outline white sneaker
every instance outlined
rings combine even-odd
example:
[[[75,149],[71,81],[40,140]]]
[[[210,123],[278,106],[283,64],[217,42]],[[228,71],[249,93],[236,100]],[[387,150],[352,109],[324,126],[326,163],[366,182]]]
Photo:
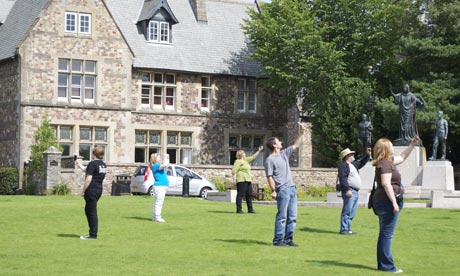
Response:
[[[392,273],[403,273],[403,270],[398,268],[396,268],[396,270]]]
[[[159,223],[163,223],[166,221],[164,219],[160,217],[160,218],[155,219],[152,221],[161,222]]]

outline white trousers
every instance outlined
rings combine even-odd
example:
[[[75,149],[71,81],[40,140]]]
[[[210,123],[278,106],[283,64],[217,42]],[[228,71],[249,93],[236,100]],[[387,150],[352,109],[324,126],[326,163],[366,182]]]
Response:
[[[161,218],[161,214],[164,201],[167,189],[169,188],[165,186],[153,186],[155,199],[154,203],[152,219],[155,220]]]

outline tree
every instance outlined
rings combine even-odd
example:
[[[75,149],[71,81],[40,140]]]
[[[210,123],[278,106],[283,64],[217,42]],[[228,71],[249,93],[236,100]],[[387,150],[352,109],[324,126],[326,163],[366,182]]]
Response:
[[[274,0],[261,6],[261,12],[249,11],[250,19],[246,21],[244,28],[255,50],[253,57],[261,63],[271,87],[288,92],[287,103],[292,105],[298,98],[303,99],[302,110],[311,115],[313,140],[317,158],[314,165],[323,166],[335,166],[337,161],[337,153],[345,147],[358,148],[357,135],[357,126],[361,113],[367,112],[366,107],[367,98],[373,93],[377,95],[379,83],[390,83],[394,73],[402,70],[397,59],[397,52],[400,48],[399,39],[404,33],[412,29],[406,27],[407,12],[410,1],[398,1],[394,3],[378,0]]]
[[[46,114],[42,118],[42,122],[35,133],[34,137],[35,143],[31,147],[31,158],[32,160],[31,167],[35,172],[42,173],[43,171],[43,154],[49,147],[53,146],[61,150],[61,148],[54,134],[54,131],[50,124],[50,120]]]

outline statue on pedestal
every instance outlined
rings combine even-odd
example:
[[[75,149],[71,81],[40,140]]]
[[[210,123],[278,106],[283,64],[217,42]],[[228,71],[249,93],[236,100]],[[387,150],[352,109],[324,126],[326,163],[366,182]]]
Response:
[[[438,120],[436,121],[435,128],[435,134],[433,143],[433,147],[432,156],[428,159],[431,160],[436,160],[437,158],[437,151],[438,145],[440,142],[441,146],[441,156],[440,160],[445,160],[446,156],[446,143],[448,132],[448,125],[447,121],[443,118],[443,111],[438,111]]]
[[[367,153],[367,149],[372,147],[371,146],[371,137],[373,129],[372,123],[366,114],[362,114],[362,119],[360,123],[359,124],[358,138],[360,143],[362,147],[362,154],[364,157]]]
[[[396,146],[405,146],[409,145],[412,139],[417,135],[416,118],[416,108],[422,108],[426,105],[424,99],[420,96],[416,96],[410,92],[409,84],[405,84],[402,93],[394,94],[390,86],[390,88],[395,104],[399,105],[400,126],[399,127],[399,138],[392,142]]]

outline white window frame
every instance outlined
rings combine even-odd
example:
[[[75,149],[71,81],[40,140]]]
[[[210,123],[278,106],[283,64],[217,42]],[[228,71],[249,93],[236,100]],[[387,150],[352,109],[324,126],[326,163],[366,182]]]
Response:
[[[148,41],[151,42],[166,44],[170,44],[171,42],[171,30],[169,22],[151,20],[148,25],[147,32]]]
[[[225,147],[227,148],[227,152],[229,152],[229,163],[236,158],[234,154],[238,150],[244,150],[247,157],[248,157],[255,153],[258,149],[263,143],[264,139],[264,135],[259,134],[245,133],[240,132],[236,131],[237,132],[231,132],[226,138]],[[264,152],[261,152],[253,162],[252,165],[255,166],[263,166]],[[249,144],[243,143],[244,139],[249,139]],[[230,144],[231,140],[235,143],[232,145]],[[228,165],[233,165],[232,163]]]
[[[80,152],[81,146],[86,145],[90,146],[89,147],[89,159],[87,159],[85,155],[83,159],[85,161],[90,161],[91,157],[92,150],[97,146],[101,146],[104,150],[104,156],[103,160],[107,162],[109,144],[108,143],[109,139],[108,134],[109,136],[109,128],[105,127],[93,126],[82,126],[84,125],[78,127],[78,146],[77,144],[79,156],[83,154]],[[89,139],[82,139],[81,132],[82,134],[82,129],[90,129],[90,135]],[[102,140],[97,140],[96,134],[97,130],[104,130],[105,132],[104,139]]]
[[[237,79],[237,111],[241,113],[257,113],[257,81],[253,79]],[[254,87],[252,88],[251,83]]]
[[[166,130],[155,130],[135,129],[135,148],[143,151],[143,160],[139,160],[142,156],[136,156],[136,150],[134,154],[134,159],[136,162],[147,163],[149,160],[149,155],[154,152],[161,153],[159,154],[175,152],[175,156],[170,156],[171,163],[176,163],[186,165],[192,164],[193,154],[193,132],[188,131],[172,130],[164,131]],[[151,135],[158,135],[159,139],[156,141],[151,139]],[[143,136],[142,141],[137,138]],[[169,139],[170,137],[174,137],[174,139]]]
[[[86,103],[91,104],[95,103],[97,88],[97,61],[87,60],[72,59],[58,58],[58,89],[57,96],[59,101],[78,103]],[[65,63],[67,66],[61,68]],[[79,62],[81,66],[77,66]]]
[[[209,111],[210,109],[212,93],[212,88],[211,77],[209,76],[202,76],[201,79],[201,87],[200,102],[200,106],[201,110],[205,111]],[[204,94],[205,93],[208,95],[204,96]]]
[[[64,24],[64,28],[66,33],[82,34],[88,35],[91,34],[91,30],[92,26],[91,21],[92,21],[92,17],[90,13],[69,12],[65,12]]]
[[[151,107],[149,108],[156,109],[166,111],[171,111],[175,110],[177,93],[176,88],[176,75],[172,73],[154,72],[142,72],[141,75],[142,82],[141,91],[141,105]],[[173,81],[168,81],[170,77]]]

